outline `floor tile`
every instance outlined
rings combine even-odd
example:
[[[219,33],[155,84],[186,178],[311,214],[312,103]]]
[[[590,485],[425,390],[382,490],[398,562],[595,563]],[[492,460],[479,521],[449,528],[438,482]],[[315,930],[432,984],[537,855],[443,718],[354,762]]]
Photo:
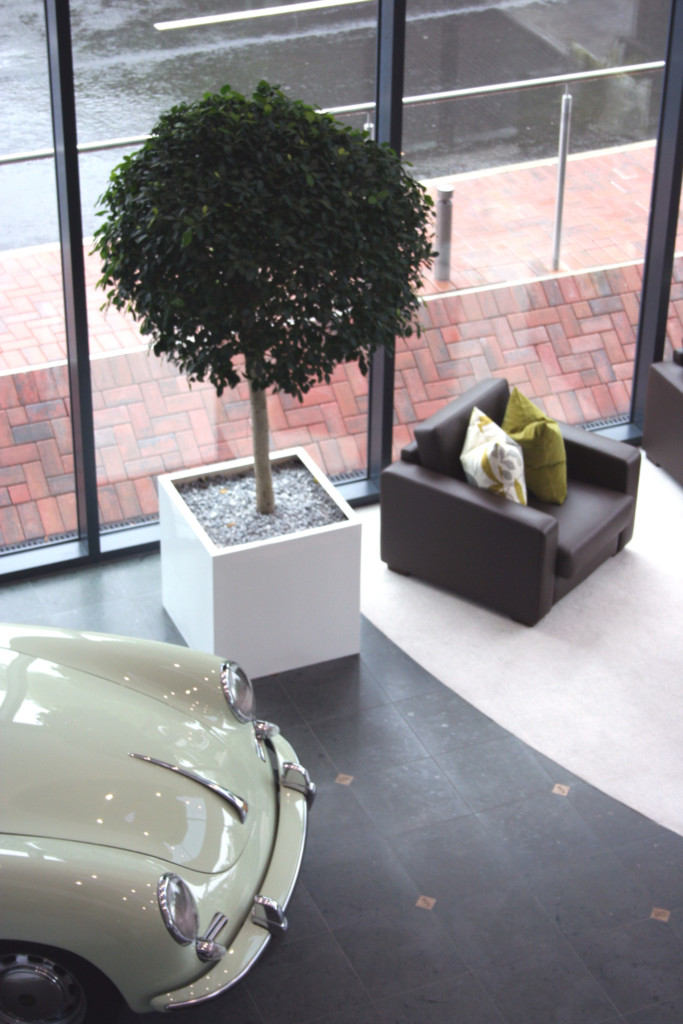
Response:
[[[433,911],[444,924],[458,951],[472,967],[511,962],[522,958],[529,952],[551,951],[559,956],[569,948],[552,918],[537,901],[518,875],[507,865],[505,856],[492,844],[474,815],[395,837],[393,841],[397,856],[421,892],[435,900]]]
[[[436,759],[461,796],[473,811],[478,812],[527,800],[532,797],[545,795],[551,787],[547,776],[527,746],[513,736],[505,736],[479,744],[440,753]]]
[[[50,622],[49,612],[40,607],[38,595],[39,591],[32,581],[8,583],[0,591],[3,596],[2,604],[3,612],[3,621],[15,623],[26,623],[43,624],[43,621]]]
[[[352,1009],[339,1012],[334,1012],[319,1019],[315,1024],[382,1024],[382,1019],[374,1006],[369,1003],[368,1004],[356,1005]]]
[[[595,835],[567,798],[552,791],[549,780],[547,791],[527,800],[517,801],[480,813],[477,819],[488,831],[495,847],[503,852],[510,865],[523,874],[550,859],[562,859],[585,856],[604,848]]]
[[[361,627],[362,648],[364,660],[388,698],[394,702],[413,697],[422,697],[432,693],[440,700],[444,694],[444,686],[420,666],[374,627],[368,620],[363,620]]]
[[[332,1011],[349,1011],[358,1006],[368,1005],[369,998],[347,959],[331,934],[316,936],[314,942],[299,941],[281,945],[271,944],[259,966],[259,973],[247,976],[245,986],[262,1016],[265,1024],[306,1024],[320,1019]]]
[[[288,672],[283,685],[293,704],[305,707],[307,720],[311,723],[326,719],[357,713],[367,709],[388,703],[388,698],[361,658],[355,655],[334,660],[319,666],[312,666]]]
[[[576,937],[575,946],[582,960],[598,983],[613,1001],[619,1011],[626,1014],[668,1001],[681,1001],[683,997],[683,943],[667,925],[655,920],[648,920],[626,927],[592,932]]]
[[[627,1014],[624,1018],[625,1024],[679,1024],[683,1019],[683,1000],[679,1000],[675,1002],[669,1002],[648,1007],[632,1014]]]
[[[504,1024],[504,1019],[497,1011],[479,982],[471,974],[459,978],[406,992],[380,1001],[376,1004],[384,1024],[443,1024],[447,1021],[461,1020],[470,1024]]]
[[[398,709],[430,754],[438,755],[456,748],[475,745],[490,740],[508,736],[497,724],[452,692],[441,687],[439,691],[425,693],[396,703]]]
[[[504,886],[487,888],[478,892],[466,892],[456,898],[444,888],[436,898],[435,911],[440,917],[460,954],[474,971],[525,960],[534,955],[561,958],[569,954],[569,945],[550,916],[522,884],[508,883]]]
[[[294,728],[305,725],[305,720],[283,687],[278,676],[268,676],[253,680],[256,703],[256,713],[257,717],[277,724],[283,733],[289,733]]]
[[[354,794],[372,819],[378,831],[387,836],[395,835],[463,814],[469,814],[470,810],[446,777],[430,758],[391,767],[369,774],[363,774],[354,783]]]
[[[424,758],[427,752],[396,709],[390,705],[383,705],[352,716],[345,716],[313,723],[314,732],[341,772],[353,775],[372,772],[386,767]]]
[[[596,854],[554,859],[549,857],[534,873],[525,874],[525,880],[537,898],[565,936],[571,937],[590,930],[630,924],[649,918],[653,908],[653,902],[645,886],[639,884],[609,851]]]
[[[646,887],[653,906],[680,910],[683,917],[683,837],[665,830],[652,838],[622,846],[614,851],[614,855],[636,881]]]
[[[369,993],[376,1000],[393,994],[397,988],[397,981],[403,991],[429,983],[450,979],[467,973],[467,966],[459,955],[454,944],[436,915],[431,910],[416,904],[409,908],[386,905],[378,911],[367,913],[354,924],[334,930],[334,935]]]
[[[320,747],[318,740],[307,725],[308,734],[304,738],[304,744],[295,749],[302,762],[306,763],[306,751],[312,751],[314,759],[310,763],[321,765],[323,771],[313,776],[317,789],[315,801],[315,827],[310,830],[308,845],[321,855],[347,848],[353,852],[358,847],[362,847],[365,836],[380,838],[374,823],[357,799],[353,783],[355,777],[340,773],[326,755],[322,762],[315,760]],[[292,741],[300,739],[300,734],[292,732]],[[307,747],[306,743],[312,741],[313,746]]]
[[[603,843],[612,848],[638,840],[656,836],[665,830],[649,819],[587,784],[583,783],[571,788],[570,798],[572,803]]]
[[[392,853],[391,840],[386,840],[365,829],[347,828],[343,832],[340,827],[336,841],[319,842],[311,835],[310,849],[302,870],[302,880],[331,929],[357,925],[368,915],[378,915],[386,906],[409,915],[421,893]]]
[[[558,958],[538,957],[533,955],[520,962],[510,964],[498,969],[482,970],[478,976],[480,981],[508,1024],[530,1024],[537,1021],[546,1024],[602,1024],[615,1018],[616,1008],[577,957],[565,956]]]

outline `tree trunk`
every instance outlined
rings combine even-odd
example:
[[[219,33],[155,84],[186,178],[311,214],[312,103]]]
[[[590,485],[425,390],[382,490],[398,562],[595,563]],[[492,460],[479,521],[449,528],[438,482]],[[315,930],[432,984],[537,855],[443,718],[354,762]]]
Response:
[[[262,514],[271,514],[275,508],[275,503],[273,489],[271,464],[269,454],[269,428],[266,390],[254,388],[249,380],[249,388],[251,412],[252,434],[257,511]]]

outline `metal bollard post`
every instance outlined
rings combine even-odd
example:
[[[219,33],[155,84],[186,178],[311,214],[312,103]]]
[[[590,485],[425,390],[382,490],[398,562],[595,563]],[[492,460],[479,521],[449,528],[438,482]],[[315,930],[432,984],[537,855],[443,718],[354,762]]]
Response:
[[[435,246],[437,253],[434,264],[434,274],[435,280],[444,281],[450,280],[451,241],[452,227],[452,202],[453,186],[444,186],[437,189],[435,237]]]
[[[569,86],[565,84],[565,92],[562,99],[558,160],[558,176],[552,261],[552,269],[556,272],[559,268],[563,210],[567,159],[569,144],[572,104],[572,97],[569,91]]]
[[[367,132],[369,136],[370,140],[375,140],[375,123],[371,120],[372,116],[372,112],[371,111],[367,113],[367,119],[363,125],[363,130]]]

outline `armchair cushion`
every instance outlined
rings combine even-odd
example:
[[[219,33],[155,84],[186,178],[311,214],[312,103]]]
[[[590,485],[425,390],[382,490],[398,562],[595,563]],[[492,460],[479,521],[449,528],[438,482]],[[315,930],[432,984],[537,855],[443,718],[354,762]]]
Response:
[[[479,409],[475,405],[472,410],[464,445],[460,458],[468,483],[523,505],[527,504],[527,498],[524,474],[524,459],[520,445],[509,437],[504,431]]]
[[[614,541],[612,555],[619,549],[619,537],[633,519],[635,504],[635,497],[575,479],[571,481],[567,499],[560,508],[554,503],[540,501],[532,497],[529,502],[534,508],[552,515],[558,524],[558,538],[555,571],[558,576],[568,579],[576,576]]]
[[[523,453],[526,484],[529,492],[542,501],[561,505],[567,497],[567,463],[565,447],[560,428],[557,422],[548,416],[515,387],[510,395],[501,429],[520,445]]]

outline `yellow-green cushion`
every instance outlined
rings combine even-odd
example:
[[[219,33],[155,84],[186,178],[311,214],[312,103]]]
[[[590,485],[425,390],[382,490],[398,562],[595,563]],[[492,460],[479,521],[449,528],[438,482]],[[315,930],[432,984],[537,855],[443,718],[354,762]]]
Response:
[[[515,387],[510,396],[501,428],[521,446],[524,458],[525,476],[528,491],[542,501],[562,505],[567,495],[567,475],[565,447],[559,425],[545,414]]]
[[[506,435],[491,419],[475,406],[472,410],[465,441],[460,458],[466,478],[469,483],[523,505],[527,504],[527,496],[524,478],[524,467],[523,456],[520,446]]]

